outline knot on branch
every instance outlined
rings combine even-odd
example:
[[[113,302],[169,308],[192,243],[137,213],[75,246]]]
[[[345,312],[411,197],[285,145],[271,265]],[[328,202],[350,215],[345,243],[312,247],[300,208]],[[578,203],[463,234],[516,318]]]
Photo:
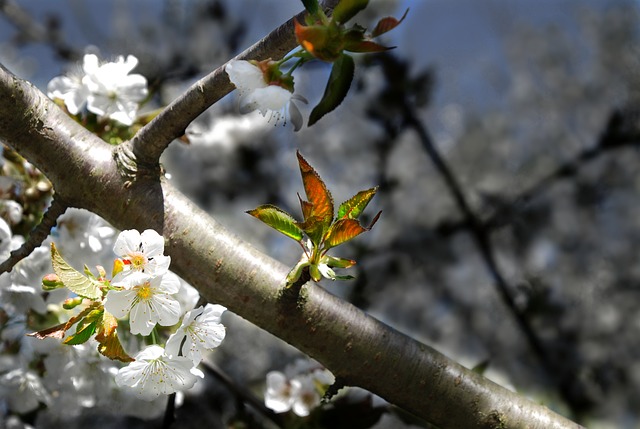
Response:
[[[151,165],[140,162],[136,157],[128,141],[116,147],[113,152],[114,159],[116,162],[118,170],[123,178],[126,179],[125,186],[130,187],[137,180],[144,178],[157,178],[164,173],[159,163],[155,163]]]

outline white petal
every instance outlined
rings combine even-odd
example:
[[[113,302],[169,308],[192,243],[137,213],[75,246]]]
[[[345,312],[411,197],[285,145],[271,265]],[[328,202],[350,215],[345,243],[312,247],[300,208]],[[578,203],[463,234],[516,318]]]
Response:
[[[130,311],[136,295],[136,291],[128,290],[117,291],[115,290],[110,290],[107,294],[104,304],[106,310],[117,318],[125,318]]]
[[[139,247],[142,242],[141,235],[137,230],[126,230],[121,232],[118,236],[114,245],[114,252],[119,256],[123,257],[134,251],[138,251]]]
[[[163,255],[164,249],[164,237],[155,231],[151,229],[147,229],[140,234],[140,241],[142,244],[142,248],[144,252],[147,257],[153,257],[159,255]]]
[[[230,80],[236,87],[240,91],[249,91],[258,88],[267,86],[262,73],[259,68],[247,61],[241,60],[232,60],[227,65],[225,69],[228,75]]]
[[[150,303],[146,301],[141,301],[132,306],[129,318],[130,322],[130,329],[132,334],[139,334],[146,336],[150,334],[157,322],[158,318],[156,312],[152,310]]]
[[[155,316],[155,320],[162,326],[171,326],[176,324],[180,319],[181,312],[180,303],[174,298],[169,295],[159,294],[161,295],[155,295],[152,299],[153,304],[152,304]]]

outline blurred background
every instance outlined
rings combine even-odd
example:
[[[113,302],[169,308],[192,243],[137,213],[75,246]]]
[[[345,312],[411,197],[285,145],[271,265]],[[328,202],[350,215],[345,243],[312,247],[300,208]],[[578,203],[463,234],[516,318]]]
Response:
[[[290,124],[270,122],[258,113],[238,115],[237,95],[233,92],[197,119],[186,132],[191,143],[173,142],[162,161],[174,184],[227,227],[276,259],[293,266],[300,257],[300,247],[243,212],[270,202],[300,217],[296,192],[303,192],[295,152],[298,148],[324,179],[338,204],[362,189],[381,186],[365,215],[384,211],[374,229],[340,248],[337,256],[356,259],[355,280],[321,285],[393,327],[432,346],[466,366],[479,368],[490,378],[591,428],[638,428],[640,404],[640,179],[640,51],[639,2],[632,0],[371,0],[371,6],[354,20],[371,29],[381,16],[409,14],[401,25],[381,38],[384,44],[397,47],[385,54],[357,56],[356,75],[349,95],[337,110],[295,134]],[[141,60],[135,72],[145,75],[155,96],[144,109],[163,107],[196,81],[303,9],[299,0],[218,0],[6,1],[0,1],[0,63],[45,91],[48,81],[70,69],[85,52],[98,52],[102,58],[133,54]],[[268,370],[281,370],[301,353],[230,313],[225,315],[228,337],[210,358],[239,385],[261,392]],[[227,389],[214,380],[183,406],[200,411],[177,421],[185,427],[210,417],[211,427],[225,427],[234,406]],[[309,107],[299,104],[305,119],[322,94],[331,66],[317,61],[295,71],[296,91],[310,101]],[[374,428],[425,426],[385,414]],[[147,422],[130,417],[127,427],[146,427]],[[75,420],[79,428],[91,415],[89,411]]]

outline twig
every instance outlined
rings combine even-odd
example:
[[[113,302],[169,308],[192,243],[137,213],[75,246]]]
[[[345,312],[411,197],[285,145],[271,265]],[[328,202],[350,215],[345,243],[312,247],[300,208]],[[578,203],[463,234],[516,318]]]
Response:
[[[162,429],[170,429],[174,422],[176,417],[175,414],[175,409],[176,393],[171,393],[168,398],[162,425]]]
[[[171,103],[149,123],[140,129],[131,141],[132,150],[138,163],[151,168],[156,166],[162,153],[171,142],[184,134],[188,125],[208,108],[234,89],[225,71],[226,63],[197,82]],[[234,58],[238,60],[261,59],[271,58],[275,60],[283,58],[285,54],[294,49],[297,44],[294,32],[294,19],[302,20],[305,12],[301,12],[274,30],[265,37]],[[323,3],[326,10],[331,11],[338,0],[328,0]]]
[[[81,58],[81,53],[65,43],[58,37],[58,33],[50,30],[34,20],[32,16],[13,0],[0,0],[0,10],[9,21],[29,40],[40,42],[50,45],[60,57],[69,60],[75,60]]]
[[[207,372],[216,377],[220,381],[238,398],[244,403],[251,405],[255,409],[275,424],[278,428],[285,428],[282,419],[275,413],[264,405],[265,404],[249,391],[240,386],[218,367],[214,364],[203,361],[201,364]]]
[[[16,264],[31,254],[35,248],[39,247],[49,234],[51,230],[56,224],[58,218],[65,212],[68,207],[67,205],[54,196],[50,206],[44,214],[40,223],[33,229],[25,243],[19,248],[11,252],[10,257],[0,265],[0,274],[11,271]]]

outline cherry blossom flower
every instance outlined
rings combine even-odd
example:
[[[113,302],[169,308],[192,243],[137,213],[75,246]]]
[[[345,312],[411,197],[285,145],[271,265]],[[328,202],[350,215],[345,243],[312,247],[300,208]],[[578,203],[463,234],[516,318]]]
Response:
[[[138,65],[138,59],[132,55],[128,55],[126,59],[120,55],[115,62],[109,62],[99,65],[97,58],[94,54],[89,62],[85,61],[85,70],[87,74],[83,77],[82,82],[90,92],[87,98],[87,109],[93,113],[103,116],[107,116],[126,125],[132,125],[135,119],[139,103],[147,97],[148,93],[146,78],[139,74],[128,74]]]
[[[48,84],[48,97],[62,99],[70,114],[77,115],[86,107],[88,111],[100,116],[105,116],[129,126],[134,122],[139,105],[147,96],[148,92],[146,78],[139,74],[129,74],[138,64],[137,57],[130,55],[125,58],[121,55],[113,62],[105,62],[101,64],[97,56],[93,54],[88,54],[83,57],[82,70],[72,71],[68,75],[55,77]]]
[[[297,415],[303,417],[309,415],[313,409],[320,405],[322,396],[329,385],[333,384],[335,379],[329,371],[316,365],[310,366],[309,364],[302,366],[298,361],[294,366],[286,371],[289,375],[276,371],[268,372],[266,379],[265,406],[277,413],[282,413],[291,410]]]
[[[180,347],[182,344],[182,355],[191,359],[196,366],[202,359],[203,354],[219,346],[224,338],[226,333],[225,328],[221,323],[220,316],[227,309],[220,305],[207,304],[205,307],[199,307],[186,313],[181,326],[168,340],[166,344],[167,355],[176,356],[180,353]]]
[[[154,230],[148,229],[141,233],[136,230],[126,230],[121,232],[117,238],[113,249],[116,254],[123,259],[126,269],[114,277],[113,281],[117,282],[132,273],[141,272],[151,276],[159,276],[166,273],[170,264],[170,257],[163,255],[164,249],[164,238]]]
[[[88,54],[83,56],[83,67],[72,71],[67,75],[54,77],[48,84],[48,96],[51,98],[57,98],[63,101],[70,114],[77,115],[84,108],[87,102],[90,92],[83,79],[91,70],[97,69],[98,65],[98,58],[92,54]]]
[[[290,410],[293,402],[292,389],[291,383],[283,373],[278,371],[270,371],[266,377],[265,406],[277,413],[282,413]]]
[[[21,368],[17,368],[5,374],[0,377],[0,397],[8,402],[9,407],[16,413],[26,413],[35,410],[42,403],[49,405],[51,402],[51,397],[42,384],[40,377],[32,371]]]
[[[112,285],[124,288],[120,290],[110,290],[107,295],[104,304],[106,310],[118,318],[123,318],[129,315],[131,334],[149,335],[157,323],[163,326],[170,326],[176,324],[179,320],[181,312],[180,303],[171,295],[178,292],[180,288],[180,283],[177,277],[171,273],[161,276],[152,277],[142,272],[136,272]]]
[[[180,356],[169,357],[163,348],[153,344],[140,352],[135,357],[135,361],[120,369],[115,378],[116,384],[121,387],[127,387],[135,390],[141,399],[152,400],[162,395],[167,395],[172,393],[189,389],[194,385],[198,377],[203,378],[204,374],[193,366],[191,359]]]
[[[248,61],[240,60],[231,60],[225,68],[231,82],[237,87],[240,97],[240,113],[247,113],[257,109],[264,117],[268,111],[277,121],[283,117],[289,116],[296,132],[301,128],[303,120],[300,111],[292,100],[298,100],[306,103],[305,99],[275,82],[267,82],[261,68]]]

